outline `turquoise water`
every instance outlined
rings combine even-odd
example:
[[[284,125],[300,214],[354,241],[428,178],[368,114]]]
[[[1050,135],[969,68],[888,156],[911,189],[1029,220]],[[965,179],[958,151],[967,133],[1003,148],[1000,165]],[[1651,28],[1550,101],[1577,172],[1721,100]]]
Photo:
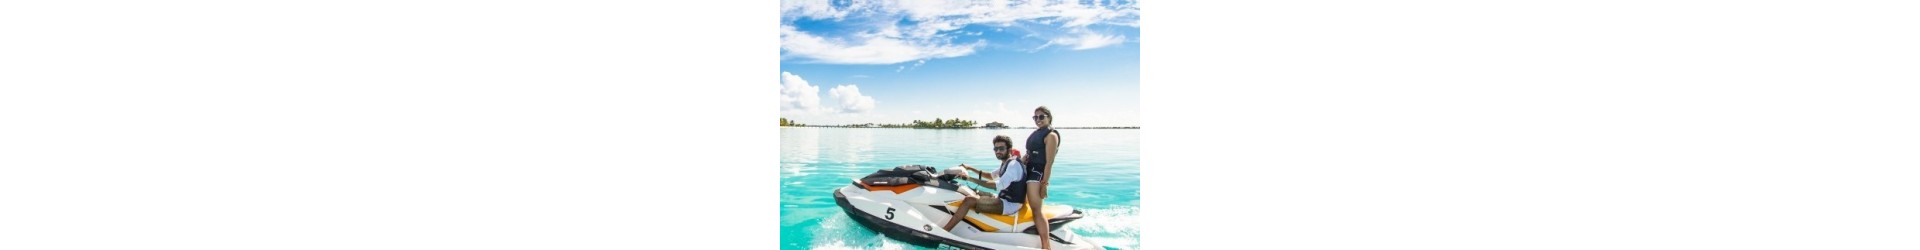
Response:
[[[991,150],[991,138],[995,135],[1008,135],[1024,153],[1024,143],[1031,129],[972,129],[958,130],[879,128],[814,128],[782,127],[781,132],[781,242],[783,249],[923,249],[917,246],[889,239],[854,222],[834,202],[831,192],[854,179],[884,168],[912,164],[934,166],[942,169],[964,163],[990,171],[998,166]],[[1070,205],[1087,213],[1086,217],[1065,226],[1077,233],[1111,249],[1138,249],[1139,173],[1139,129],[1084,129],[1079,130],[1061,130],[1062,142],[1053,170],[1048,203]]]

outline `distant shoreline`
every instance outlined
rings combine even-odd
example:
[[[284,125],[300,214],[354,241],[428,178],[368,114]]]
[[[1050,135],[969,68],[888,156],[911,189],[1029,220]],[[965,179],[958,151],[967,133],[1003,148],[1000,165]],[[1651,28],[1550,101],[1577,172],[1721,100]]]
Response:
[[[964,129],[1037,129],[1034,127],[1018,127],[996,128],[977,127],[959,128],[925,128],[903,127],[879,127],[857,126],[842,126],[820,125],[804,125],[802,126],[781,126],[784,127],[798,127],[821,128],[862,128],[885,129],[932,129],[936,130],[947,129],[953,129],[957,130]],[[1124,127],[1057,127],[1054,129],[1141,129],[1137,126],[1126,126]]]

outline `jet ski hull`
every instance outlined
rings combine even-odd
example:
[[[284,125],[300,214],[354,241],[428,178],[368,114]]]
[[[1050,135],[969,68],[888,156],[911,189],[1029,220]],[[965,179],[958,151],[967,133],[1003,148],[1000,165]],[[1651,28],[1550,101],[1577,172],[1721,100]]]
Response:
[[[962,222],[950,231],[939,228],[953,215],[944,205],[916,204],[895,197],[913,197],[907,199],[957,200],[958,194],[930,188],[917,188],[910,191],[898,193],[886,191],[873,192],[857,187],[850,186],[834,190],[835,202],[854,220],[864,227],[896,240],[925,247],[936,247],[942,244],[963,249],[1037,249],[1039,237],[1034,234],[1015,232],[985,232],[967,222]],[[1105,249],[1066,230],[1054,230],[1052,248],[1057,249]],[[1063,222],[1049,223],[1057,225]]]

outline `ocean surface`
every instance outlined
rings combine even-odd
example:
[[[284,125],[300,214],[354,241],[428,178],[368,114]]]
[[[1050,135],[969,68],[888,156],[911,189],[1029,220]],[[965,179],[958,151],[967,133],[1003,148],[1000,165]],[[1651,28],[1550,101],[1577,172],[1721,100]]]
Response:
[[[782,127],[781,132],[781,249],[927,249],[887,238],[852,221],[834,202],[832,190],[849,184],[850,180],[881,169],[913,164],[932,166],[942,169],[964,163],[989,172],[999,166],[993,157],[991,140],[994,135],[1008,135],[1022,152],[1030,129],[962,129],[838,128]],[[1086,217],[1069,224],[1065,228],[1111,249],[1137,249],[1139,234],[1139,129],[1069,129],[1061,131],[1062,141],[1053,170],[1048,204],[1070,205],[1087,213]]]

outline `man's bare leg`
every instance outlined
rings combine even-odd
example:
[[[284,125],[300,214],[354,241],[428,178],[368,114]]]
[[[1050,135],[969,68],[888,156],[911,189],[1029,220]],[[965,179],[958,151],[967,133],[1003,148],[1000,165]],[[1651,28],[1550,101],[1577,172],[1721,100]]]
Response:
[[[970,208],[976,204],[976,198],[972,197],[966,197],[957,209],[957,211],[950,218],[948,222],[943,225],[943,230],[949,231],[962,220],[966,213],[968,213]]]

